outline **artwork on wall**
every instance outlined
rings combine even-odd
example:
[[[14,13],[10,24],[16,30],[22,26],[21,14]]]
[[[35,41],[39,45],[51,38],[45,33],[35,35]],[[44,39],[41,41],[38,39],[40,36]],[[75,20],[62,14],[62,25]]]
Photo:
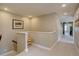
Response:
[[[75,23],[75,27],[79,28],[79,13],[76,13],[75,18],[76,18]]]
[[[79,20],[78,18],[75,22],[75,27],[79,27]]]
[[[24,27],[24,21],[15,19],[13,19],[12,22],[12,29],[23,29]]]

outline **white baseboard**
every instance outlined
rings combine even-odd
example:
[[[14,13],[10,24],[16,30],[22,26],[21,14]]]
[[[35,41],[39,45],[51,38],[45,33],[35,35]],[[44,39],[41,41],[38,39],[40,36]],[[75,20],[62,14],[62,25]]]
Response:
[[[52,49],[57,45],[58,41],[58,40],[51,46],[51,50]]]
[[[76,44],[75,43],[75,47],[78,53],[79,53],[79,46],[78,48]]]
[[[73,40],[66,40],[64,37],[64,39],[60,36],[59,38],[58,36],[58,41],[66,43],[69,43],[74,44],[74,37],[73,39],[72,37]]]
[[[46,47],[44,46],[39,44],[33,43],[33,45],[38,47],[41,48],[48,50],[52,50],[50,49],[54,48],[58,41],[57,41],[49,48],[50,47]]]
[[[28,52],[28,48],[26,49],[23,50],[27,52]]]
[[[14,53],[14,51],[12,50],[10,51],[5,53],[1,55],[0,56],[6,56],[12,53]]]
[[[74,41],[63,40],[59,40],[57,41],[68,43],[74,44]]]
[[[44,46],[39,44],[33,43],[33,45],[38,47],[41,48],[48,50],[50,50],[50,48]]]

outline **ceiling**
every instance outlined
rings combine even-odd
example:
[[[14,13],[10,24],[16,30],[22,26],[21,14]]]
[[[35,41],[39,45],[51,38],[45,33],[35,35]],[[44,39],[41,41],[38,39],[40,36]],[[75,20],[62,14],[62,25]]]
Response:
[[[77,3],[73,4],[75,3],[71,3],[69,4],[68,2],[66,7],[64,7],[60,6],[63,4],[59,3],[3,3],[1,4],[0,2],[0,9],[4,10],[4,8],[8,8],[8,12],[9,12],[23,16],[27,16],[31,15],[34,16],[38,16],[47,14],[52,13],[62,14],[66,12],[67,13],[70,15],[73,15],[78,6],[78,4]]]

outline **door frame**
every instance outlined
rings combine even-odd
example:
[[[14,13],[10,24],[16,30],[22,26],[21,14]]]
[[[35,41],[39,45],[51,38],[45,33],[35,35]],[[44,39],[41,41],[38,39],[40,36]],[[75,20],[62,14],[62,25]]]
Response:
[[[59,19],[58,26],[59,30],[58,28],[58,41],[61,41],[69,43],[74,43],[74,29],[75,21],[74,23],[74,17],[72,17],[73,20],[65,21],[68,22],[73,22],[73,35],[72,39],[73,39],[72,41],[68,41],[67,39],[67,41],[63,41],[61,38],[61,34],[62,28],[61,30],[62,27],[60,19],[61,21],[61,16]],[[70,17],[70,16],[69,15],[69,17]]]

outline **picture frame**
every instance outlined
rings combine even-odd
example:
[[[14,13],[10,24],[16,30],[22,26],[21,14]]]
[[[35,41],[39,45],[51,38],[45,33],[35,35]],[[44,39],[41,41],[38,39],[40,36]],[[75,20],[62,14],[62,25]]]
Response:
[[[23,29],[24,27],[24,21],[16,19],[13,19],[12,22],[12,29]]]
[[[79,27],[79,20],[78,18],[75,22],[75,27]]]

